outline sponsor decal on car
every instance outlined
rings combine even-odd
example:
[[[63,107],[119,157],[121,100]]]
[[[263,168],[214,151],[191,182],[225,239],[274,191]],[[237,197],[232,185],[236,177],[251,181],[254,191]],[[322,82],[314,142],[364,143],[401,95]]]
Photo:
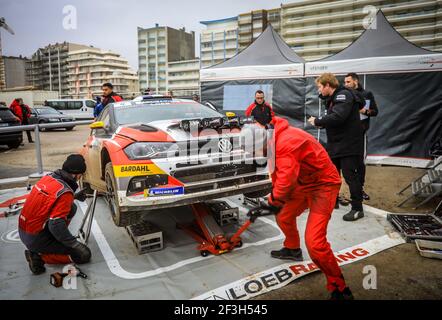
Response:
[[[176,187],[159,188],[155,188],[145,189],[144,192],[144,197],[154,196],[163,195],[180,195],[184,194],[184,187],[180,186]]]
[[[132,165],[117,165],[113,166],[114,170],[115,177],[124,177],[141,176],[145,175],[164,174],[163,169],[162,171],[159,167],[154,164],[134,164]]]

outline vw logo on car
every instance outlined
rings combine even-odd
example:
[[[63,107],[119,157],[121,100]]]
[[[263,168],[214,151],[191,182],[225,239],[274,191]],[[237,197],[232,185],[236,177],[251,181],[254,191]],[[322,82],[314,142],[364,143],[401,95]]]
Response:
[[[224,153],[229,153],[231,152],[233,148],[232,144],[229,140],[225,139],[220,139],[220,141],[218,143],[219,150]]]

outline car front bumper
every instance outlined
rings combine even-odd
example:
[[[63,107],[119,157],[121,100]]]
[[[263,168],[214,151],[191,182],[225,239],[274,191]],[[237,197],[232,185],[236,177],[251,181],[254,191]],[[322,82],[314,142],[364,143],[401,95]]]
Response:
[[[271,186],[271,182],[269,178],[258,181],[209,190],[187,194],[160,196],[146,197],[142,195],[127,196],[125,191],[118,191],[118,200],[121,212],[134,211],[142,211],[181,206],[213,199],[215,199],[240,194],[264,190],[270,190]]]

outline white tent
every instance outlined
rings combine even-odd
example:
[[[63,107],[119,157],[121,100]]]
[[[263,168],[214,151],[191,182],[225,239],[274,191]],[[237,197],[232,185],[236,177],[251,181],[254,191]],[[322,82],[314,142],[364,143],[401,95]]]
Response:
[[[200,70],[200,82],[209,81],[242,80],[247,79],[265,79],[286,78],[304,75],[304,60],[295,53],[281,38],[270,24],[263,33],[249,46],[233,57],[219,64]]]

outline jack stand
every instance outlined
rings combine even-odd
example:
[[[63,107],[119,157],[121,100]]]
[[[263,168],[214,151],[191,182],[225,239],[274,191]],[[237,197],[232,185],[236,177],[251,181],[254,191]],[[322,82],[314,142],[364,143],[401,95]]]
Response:
[[[87,244],[90,235],[95,211],[96,203],[98,195],[98,191],[94,189],[92,200],[87,209],[84,216],[80,227],[78,232],[77,239],[78,237],[82,243]]]

